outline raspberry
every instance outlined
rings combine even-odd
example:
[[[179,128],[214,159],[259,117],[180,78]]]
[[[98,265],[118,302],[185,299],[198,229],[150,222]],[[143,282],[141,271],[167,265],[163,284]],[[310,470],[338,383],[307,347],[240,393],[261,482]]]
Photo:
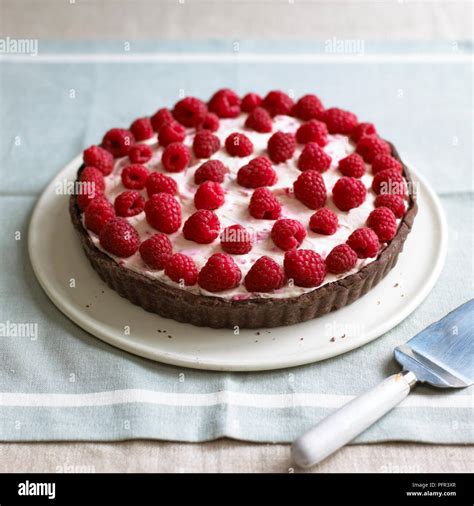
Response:
[[[124,129],[115,128],[108,131],[103,138],[102,143],[102,147],[108,151],[112,154],[114,158],[122,157],[127,156],[131,146],[135,143],[135,139],[132,133],[128,130]]]
[[[136,141],[141,141],[149,139],[153,137],[154,133],[152,125],[150,120],[147,116],[143,118],[140,118],[135,120],[130,126],[130,130],[134,137]]]
[[[232,156],[245,157],[251,155],[253,151],[253,144],[248,137],[243,134],[237,133],[232,133],[225,139],[225,146],[228,153]]]
[[[346,272],[352,269],[355,265],[357,261],[357,254],[346,244],[340,244],[333,248],[326,258],[325,262],[326,264],[327,271],[334,274],[341,274]]]
[[[363,158],[366,163],[371,163],[374,158],[378,155],[383,154],[391,155],[391,148],[389,144],[384,140],[374,135],[362,137],[357,144],[356,150]]]
[[[154,195],[145,203],[145,213],[148,223],[157,230],[164,233],[169,234],[176,232],[181,227],[181,207],[177,200],[168,193],[159,193]]]
[[[81,172],[79,179],[80,183],[85,183],[86,190],[92,192],[99,194],[103,193],[105,189],[105,181],[102,172],[96,168],[91,166],[86,166]]]
[[[85,226],[90,230],[98,234],[99,234],[105,224],[110,220],[115,218],[115,213],[114,208],[110,202],[103,196],[99,196],[91,201],[84,213]]]
[[[177,184],[175,180],[169,176],[158,172],[151,173],[146,181],[146,186],[148,197],[151,198],[155,194],[164,192],[173,196],[177,194]]]
[[[210,158],[215,152],[219,150],[220,146],[220,142],[219,138],[207,130],[203,130],[196,133],[193,142],[193,149],[194,153],[197,158]]]
[[[353,153],[340,160],[338,166],[339,171],[345,176],[351,177],[358,178],[362,177],[365,173],[365,166],[364,161],[361,156],[356,153]]]
[[[349,210],[360,206],[365,200],[367,191],[363,183],[358,179],[351,177],[347,177],[343,176],[337,181],[332,190],[334,204],[342,211],[349,211]]]
[[[239,285],[242,275],[240,270],[231,257],[222,253],[216,253],[211,256],[200,272],[198,278],[198,282],[200,287],[210,292],[219,292],[234,288]]]
[[[281,288],[285,281],[285,275],[282,267],[271,258],[267,256],[262,256],[253,264],[245,277],[244,282],[246,289],[250,292],[269,292]]]
[[[323,115],[324,109],[322,104],[318,97],[312,94],[309,94],[302,97],[298,100],[293,108],[293,115],[304,121],[315,119],[321,119]]]
[[[303,225],[299,221],[291,219],[279,219],[273,225],[271,233],[271,237],[276,246],[285,251],[298,248],[301,244],[306,236],[306,231]]]
[[[112,172],[114,164],[114,159],[112,154],[108,151],[98,146],[91,146],[83,152],[83,159],[86,166],[92,166],[96,168],[102,172],[104,176],[108,175]]]
[[[198,279],[198,270],[192,258],[186,255],[179,253],[174,253],[166,264],[165,273],[169,278],[177,283],[183,284],[189,286],[195,285]]]
[[[208,160],[201,165],[196,171],[194,175],[194,180],[195,184],[200,184],[206,181],[213,181],[221,184],[224,180],[225,176],[229,171],[220,160]]]
[[[375,126],[371,123],[360,123],[355,126],[351,132],[350,137],[353,141],[357,143],[363,136],[378,135]]]
[[[371,228],[376,234],[380,242],[384,243],[392,240],[395,235],[397,230],[397,226],[395,214],[388,208],[384,207],[378,207],[370,213],[367,219],[367,226]]]
[[[132,163],[137,164],[143,164],[148,162],[152,157],[153,153],[151,147],[145,144],[134,144],[130,149],[129,154],[129,158]]]
[[[287,94],[281,91],[270,91],[263,100],[261,104],[263,108],[267,110],[271,116],[282,115],[290,115],[294,102]]]
[[[390,155],[386,154],[380,154],[375,156],[372,162],[372,173],[375,175],[383,170],[390,169],[395,170],[401,173],[403,172],[403,167],[400,162]]]
[[[239,185],[249,188],[256,188],[264,186],[270,186],[276,183],[277,179],[276,173],[272,167],[270,160],[266,156],[261,156],[251,160],[249,163],[240,168],[237,174],[237,181]]]
[[[218,217],[213,211],[207,210],[198,210],[187,219],[183,228],[183,234],[186,239],[202,244],[207,244],[212,242],[219,236],[220,224]]]
[[[76,194],[76,203],[81,211],[85,211],[89,205],[96,197],[101,196],[102,193],[96,190],[95,186],[87,185],[83,185],[79,187],[79,191]]]
[[[261,96],[255,93],[247,93],[243,98],[241,104],[241,110],[248,113],[252,112],[255,108],[260,106],[262,101],[262,100]]]
[[[272,131],[272,119],[268,112],[264,109],[260,107],[257,107],[249,114],[244,125],[248,128],[261,133],[268,133]]]
[[[325,262],[320,255],[312,250],[302,249],[298,250],[294,249],[286,252],[284,259],[284,267],[287,278],[293,281],[296,286],[307,287],[315,287],[319,285],[323,282],[326,272]]]
[[[149,174],[147,168],[142,165],[138,164],[133,164],[127,166],[122,170],[121,177],[123,185],[128,189],[140,190],[144,188]]]
[[[131,256],[138,250],[139,244],[139,237],[137,232],[133,226],[128,223],[124,218],[116,218],[107,222],[103,227],[99,235],[100,245],[108,252],[117,257],[126,258]]]
[[[117,196],[114,202],[114,206],[117,216],[124,217],[131,217],[140,214],[144,209],[145,204],[145,200],[143,196],[138,192],[134,190],[126,190]]]
[[[297,179],[294,183],[293,186],[295,197],[310,209],[317,209],[324,206],[327,198],[326,188],[322,177],[320,173],[314,170],[307,171],[304,171]]]
[[[211,181],[206,181],[199,186],[195,194],[194,198],[194,202],[196,209],[201,209],[214,210],[222,206],[224,202],[224,191],[220,185],[221,184]]]
[[[381,194],[376,197],[375,202],[375,208],[382,207],[386,207],[390,209],[394,214],[397,218],[401,218],[405,213],[405,205],[403,200],[400,196],[396,195],[386,194]]]
[[[183,144],[179,142],[175,142],[167,145],[163,152],[161,160],[164,167],[166,171],[171,172],[180,172],[184,170],[188,165],[190,161],[191,157],[190,152],[188,147]]]
[[[328,131],[326,125],[322,122],[314,119],[305,123],[298,128],[296,135],[297,142],[301,144],[305,144],[310,142],[314,142],[323,148],[327,143],[327,139]]]
[[[272,135],[268,141],[267,148],[269,155],[270,159],[275,163],[280,163],[284,162],[292,157],[295,151],[296,147],[296,143],[295,136],[290,133],[286,133],[279,131]]]
[[[336,232],[338,225],[338,220],[337,216],[334,212],[327,208],[322,208],[315,212],[310,218],[309,227],[313,232],[325,235],[332,235]]]
[[[391,169],[386,169],[376,174],[372,182],[372,190],[377,194],[390,194],[403,196],[406,192],[406,187],[405,182],[402,176],[398,171]]]
[[[150,119],[153,128],[155,132],[159,132],[162,127],[166,124],[174,121],[173,117],[170,111],[166,108],[162,108],[157,111]]]
[[[377,236],[372,229],[364,227],[357,229],[351,234],[346,242],[349,247],[354,250],[359,258],[371,258],[376,256],[379,250],[379,241]]]
[[[356,115],[348,111],[343,110],[338,108],[330,108],[325,111],[323,117],[323,121],[326,123],[329,133],[334,134],[340,134],[349,135],[358,122]]]
[[[199,99],[192,97],[186,97],[176,103],[172,113],[174,119],[186,127],[197,127],[204,119],[207,113],[207,107],[205,103]]]
[[[229,89],[221,89],[214,94],[211,98],[208,105],[211,112],[215,113],[218,117],[223,118],[233,118],[237,117],[240,113],[240,99],[237,94],[233,91]]]
[[[310,142],[306,144],[301,153],[298,160],[298,168],[302,171],[313,170],[322,173],[329,169],[331,162],[331,158],[316,142]]]
[[[217,115],[213,113],[207,113],[202,122],[198,125],[198,129],[201,130],[207,130],[211,132],[216,132],[219,128],[220,123]]]
[[[165,124],[160,128],[158,135],[158,139],[160,144],[165,147],[170,144],[174,142],[182,142],[185,137],[185,129],[182,125],[177,122],[173,121]]]
[[[268,188],[262,187],[264,188],[257,188],[253,193],[249,205],[249,212],[254,218],[261,219],[267,219],[274,220],[279,218],[281,211],[281,204]]]
[[[139,250],[141,257],[147,266],[151,269],[156,270],[163,270],[167,262],[172,256],[172,245],[169,239],[165,234],[159,232],[152,235],[152,236],[141,243]]]
[[[237,224],[225,228],[220,237],[221,246],[224,251],[228,253],[240,255],[248,253],[252,248],[252,238],[250,234],[243,226]]]

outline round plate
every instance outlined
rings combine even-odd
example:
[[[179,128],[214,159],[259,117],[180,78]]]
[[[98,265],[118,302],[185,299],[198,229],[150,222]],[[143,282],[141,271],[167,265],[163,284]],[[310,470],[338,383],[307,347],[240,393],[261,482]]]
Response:
[[[446,256],[447,238],[445,219],[438,199],[424,179],[410,168],[417,183],[419,210],[397,265],[378,286],[351,305],[319,318],[293,326],[268,329],[213,329],[196,327],[160,317],[132,304],[107,287],[92,268],[86,258],[69,218],[67,186],[66,181],[73,182],[82,160],[79,156],[66,166],[45,189],[34,210],[29,229],[29,252],[34,271],[44,290],[59,309],[82,328],[106,342],[124,350],[153,360],[192,368],[227,371],[247,371],[276,369],[300,365],[329,358],[361,346],[385,333],[405,318],[422,302],[434,285],[441,271]],[[421,258],[424,262],[413,262],[412,258]]]

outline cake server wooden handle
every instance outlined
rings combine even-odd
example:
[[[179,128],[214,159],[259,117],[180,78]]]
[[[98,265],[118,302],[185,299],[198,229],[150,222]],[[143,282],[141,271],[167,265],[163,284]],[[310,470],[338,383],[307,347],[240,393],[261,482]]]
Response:
[[[345,405],[298,438],[292,445],[292,459],[299,467],[308,468],[318,463],[355,438],[407,397],[417,380],[413,372],[405,371],[389,377],[377,386]]]

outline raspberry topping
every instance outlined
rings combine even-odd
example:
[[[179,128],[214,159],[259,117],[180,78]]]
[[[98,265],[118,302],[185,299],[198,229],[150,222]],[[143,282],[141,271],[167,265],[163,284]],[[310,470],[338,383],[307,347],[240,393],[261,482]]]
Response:
[[[309,227],[313,232],[325,235],[332,235],[336,232],[338,225],[338,220],[337,216],[334,212],[327,208],[322,208],[315,212],[310,218]]]
[[[374,231],[369,228],[365,227],[357,229],[351,234],[346,242],[348,246],[354,250],[359,258],[370,258],[375,257],[378,253],[380,245],[378,238]]]
[[[341,244],[333,248],[326,258],[325,262],[326,264],[327,271],[334,274],[341,274],[346,272],[352,269],[356,265],[357,259],[357,254],[346,244]]]
[[[166,264],[165,273],[169,278],[177,283],[183,284],[187,286],[191,286],[196,284],[198,279],[198,270],[192,258],[186,255],[179,253],[174,253]]]
[[[207,113],[202,122],[196,127],[200,130],[207,130],[211,132],[216,132],[219,128],[220,124],[219,119],[217,115],[213,113]]]
[[[129,158],[132,163],[137,164],[143,164],[148,162],[152,157],[152,151],[151,147],[145,144],[134,144],[130,149],[129,154]]]
[[[179,142],[175,142],[170,144],[164,149],[161,160],[164,167],[166,171],[175,173],[183,171],[188,165],[190,161],[191,157],[190,152],[188,147],[183,144]]]
[[[314,119],[305,123],[298,128],[296,135],[297,142],[301,144],[305,144],[310,142],[314,142],[323,148],[327,143],[327,139],[328,131],[326,125],[322,122]]]
[[[173,122],[165,123],[160,129],[158,135],[158,139],[160,144],[165,147],[170,144],[176,142],[182,142],[185,137],[185,129],[182,125],[175,121],[171,121]]]
[[[211,181],[206,181],[200,185],[195,194],[194,198],[194,202],[196,209],[201,209],[214,210],[222,206],[224,202],[224,191],[219,183]]]
[[[334,204],[342,211],[349,211],[349,210],[360,206],[365,200],[367,192],[363,183],[358,179],[351,177],[341,177],[334,186],[332,190]]]
[[[128,189],[140,190],[144,188],[148,177],[149,173],[146,167],[142,165],[138,164],[134,164],[126,166],[122,171],[121,176],[123,185]]]
[[[218,217],[213,211],[207,210],[198,210],[187,219],[184,225],[183,230],[184,237],[189,240],[202,244],[207,244],[212,242],[219,236],[220,224]]]
[[[233,91],[229,89],[221,89],[214,94],[211,99],[209,103],[209,110],[214,113],[221,118],[233,118],[237,117],[240,113],[240,99],[237,94]]]
[[[338,166],[339,171],[345,176],[351,177],[358,178],[362,177],[365,173],[365,165],[364,161],[361,156],[356,153],[353,153],[340,160]]]
[[[199,273],[198,282],[200,287],[210,292],[219,292],[234,288],[239,284],[242,277],[242,273],[231,257],[222,253],[216,253],[211,256]]]
[[[128,130],[124,129],[115,128],[108,131],[105,135],[102,141],[102,147],[108,151],[112,154],[114,158],[122,157],[127,156],[131,146],[135,143],[135,139],[132,133]]]
[[[388,208],[384,207],[378,207],[369,214],[367,221],[367,226],[371,228],[376,234],[380,242],[384,243],[385,242],[391,241],[396,234],[397,226],[395,214]]]
[[[320,255],[312,250],[302,249],[294,249],[286,252],[284,259],[284,266],[286,277],[297,286],[306,287],[315,287],[320,285],[324,280],[326,272],[325,262]]]
[[[292,157],[295,151],[296,147],[296,143],[295,136],[290,133],[285,133],[280,131],[273,134],[268,141],[267,148],[270,159],[275,163],[280,163],[284,162]]]
[[[139,250],[141,257],[145,263],[150,269],[157,270],[162,270],[172,255],[172,245],[167,235],[159,232],[152,235],[152,236],[141,243]]]
[[[194,153],[197,158],[210,158],[215,152],[219,150],[220,146],[220,142],[219,138],[207,130],[203,130],[196,133],[193,142],[193,149]]]
[[[380,154],[375,156],[372,162],[372,173],[375,175],[383,170],[391,169],[401,173],[403,172],[403,168],[400,162],[390,155],[386,154]]]
[[[174,119],[186,127],[196,127],[201,123],[202,123],[207,113],[207,105],[202,101],[194,97],[186,97],[176,103],[172,113]]]
[[[252,248],[252,238],[250,234],[243,226],[237,224],[225,228],[221,234],[220,239],[222,249],[227,253],[240,255],[248,253]]]
[[[241,110],[248,113],[252,112],[255,108],[260,106],[262,102],[262,100],[261,96],[255,93],[247,93],[243,98],[241,104]]]
[[[103,194],[95,188],[95,184],[94,186],[87,184],[85,185],[81,185],[76,194],[76,201],[77,205],[81,211],[85,211],[91,202],[97,197]]]
[[[262,256],[253,264],[245,277],[244,282],[246,289],[250,292],[269,292],[281,288],[285,281],[285,275],[281,266],[271,258],[266,256]]]
[[[246,127],[260,133],[268,133],[272,131],[272,119],[268,112],[264,109],[260,107],[256,107],[249,115],[245,123]]]
[[[264,186],[270,186],[276,183],[277,179],[276,173],[273,168],[269,159],[264,156],[260,156],[251,160],[249,163],[240,168],[237,174],[237,181],[239,185],[249,188],[256,188]]]
[[[391,155],[391,148],[389,144],[384,140],[374,135],[362,137],[358,142],[356,150],[363,158],[366,163],[371,163],[374,158],[378,155],[383,154]]]
[[[296,103],[292,110],[293,115],[304,121],[308,121],[314,119],[322,119],[324,109],[322,104],[318,97],[312,94],[307,94],[300,98]]]
[[[308,142],[305,146],[302,151],[298,160],[298,168],[303,171],[314,170],[322,173],[329,169],[331,162],[331,158],[317,143],[313,142]]]
[[[135,216],[141,213],[144,209],[145,204],[145,200],[143,196],[138,192],[134,190],[126,190],[117,196],[114,202],[114,206],[117,216],[124,217],[130,217]]]
[[[88,166],[81,171],[79,178],[80,183],[85,183],[86,191],[91,193],[100,194],[104,192],[105,188],[105,181],[102,172],[98,169],[94,167]]]
[[[373,191],[377,194],[382,194],[405,195],[406,191],[406,185],[404,180],[401,174],[396,170],[390,169],[386,169],[376,174],[374,178],[372,183],[372,187]]]
[[[317,209],[322,207],[325,205],[327,197],[326,189],[323,178],[319,172],[314,170],[307,170],[302,173],[293,184],[293,186],[295,197],[310,209]]]
[[[267,110],[271,116],[282,115],[290,115],[294,102],[286,93],[276,90],[278,91],[270,91],[263,100],[261,104],[263,108]]]
[[[145,212],[146,218],[149,224],[156,229],[161,232],[168,234],[175,232],[181,227],[181,207],[177,200],[168,193],[158,193],[153,195],[145,204]]]
[[[97,234],[99,234],[105,224],[110,220],[115,218],[115,213],[114,208],[110,202],[105,197],[99,196],[92,200],[85,211],[84,218],[86,227]]]
[[[405,213],[405,207],[404,200],[398,195],[385,194],[381,194],[376,197],[375,202],[375,208],[382,207],[386,207],[390,209],[394,214],[397,218],[401,218]]]
[[[154,131],[150,120],[147,116],[143,118],[140,118],[135,120],[130,126],[130,130],[134,137],[136,141],[141,141],[149,139],[154,136]]]
[[[232,156],[244,157],[252,155],[253,150],[253,144],[248,137],[243,134],[239,133],[232,133],[225,139],[225,145],[227,152]]]
[[[174,121],[173,117],[170,111],[166,108],[162,108],[157,111],[150,119],[153,128],[155,132],[159,132],[162,127],[166,124]]]
[[[100,244],[106,251],[117,257],[126,258],[132,255],[138,250],[139,244],[139,237],[137,232],[133,226],[128,223],[124,218],[114,218],[106,223],[102,228],[99,236]]]
[[[91,146],[83,152],[83,159],[86,166],[92,166],[96,168],[101,171],[104,176],[109,174],[112,172],[114,164],[114,159],[112,154],[108,151],[98,146]]]
[[[213,181],[221,184],[224,180],[225,176],[229,171],[220,160],[208,160],[201,165],[196,171],[194,175],[194,180],[195,184],[200,184],[206,181]]]
[[[251,216],[258,219],[267,219],[274,220],[279,218],[281,211],[281,204],[268,188],[262,187],[263,188],[258,188],[254,191],[250,200],[249,209]]]
[[[169,176],[158,172],[152,172],[146,181],[146,186],[148,197],[151,198],[154,194],[161,193],[167,193],[173,196],[177,194],[177,184],[175,180]]]
[[[274,223],[271,233],[271,237],[276,246],[285,251],[298,248],[301,244],[306,236],[306,231],[303,225],[299,221],[291,219],[280,219]]]
[[[357,143],[363,136],[378,135],[375,126],[371,123],[364,122],[366,123],[360,123],[355,126],[352,131],[350,136],[353,141]]]
[[[356,115],[348,111],[343,110],[338,108],[330,108],[325,111],[323,117],[323,121],[326,123],[329,133],[334,134],[340,134],[349,135],[358,122]]]

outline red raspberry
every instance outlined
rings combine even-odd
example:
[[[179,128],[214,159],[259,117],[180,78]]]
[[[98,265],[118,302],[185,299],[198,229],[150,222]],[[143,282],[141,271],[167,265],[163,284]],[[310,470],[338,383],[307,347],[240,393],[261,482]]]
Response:
[[[99,234],[105,224],[110,220],[115,218],[115,213],[114,208],[110,202],[103,196],[99,196],[92,200],[85,211],[84,215],[85,225],[88,229],[98,234]]]
[[[322,122],[314,119],[305,123],[299,127],[296,133],[297,142],[301,144],[305,144],[310,142],[314,142],[323,148],[327,143],[327,137],[328,133],[326,125]]]
[[[394,214],[397,218],[401,218],[405,213],[405,206],[404,201],[401,197],[397,195],[385,194],[381,194],[376,197],[375,202],[375,208],[382,207],[386,207],[390,209]]]
[[[229,171],[220,160],[208,160],[201,165],[196,171],[194,175],[194,180],[195,184],[200,184],[206,181],[213,181],[221,184],[224,180],[225,176]]]
[[[144,209],[145,204],[145,200],[143,196],[138,192],[134,190],[126,190],[117,196],[114,202],[114,206],[117,216],[124,217],[130,217],[135,216],[141,213]]]
[[[113,169],[114,163],[114,159],[112,154],[108,151],[98,146],[92,146],[85,150],[83,154],[83,158],[85,165],[94,167],[101,171],[103,174],[105,176],[111,173]]]
[[[128,189],[140,190],[144,188],[149,174],[147,168],[142,165],[138,164],[133,164],[127,166],[122,170],[121,177],[123,185]]]
[[[338,166],[339,171],[345,176],[351,177],[358,178],[362,177],[365,173],[365,165],[364,161],[362,157],[356,153],[353,153],[340,160]]]
[[[239,185],[248,188],[256,188],[264,186],[270,186],[276,183],[277,179],[276,173],[272,167],[270,160],[266,156],[261,156],[251,160],[249,163],[240,168],[237,174],[237,181]]]
[[[323,115],[324,109],[322,104],[318,97],[312,94],[308,94],[300,98],[296,103],[293,109],[293,115],[304,121],[308,121],[314,119],[321,119]]]
[[[191,286],[196,284],[198,279],[198,270],[192,258],[186,255],[179,253],[174,253],[166,264],[165,273],[169,278],[177,283],[183,284],[187,286]]]
[[[304,171],[297,179],[294,183],[293,186],[295,197],[310,209],[317,209],[323,207],[325,204],[327,197],[326,189],[323,178],[319,172],[314,170],[310,170],[308,171]]]
[[[337,108],[330,108],[325,111],[323,117],[323,121],[326,123],[329,133],[334,134],[340,134],[349,135],[358,122],[357,116],[351,112],[347,111]]]
[[[188,147],[183,144],[179,142],[175,142],[167,145],[163,152],[161,160],[164,167],[166,171],[175,173],[183,171],[188,165],[190,161],[191,157],[190,152]]]
[[[141,141],[149,139],[153,137],[154,133],[152,125],[150,120],[147,116],[143,118],[140,118],[135,120],[130,126],[130,130],[134,137],[136,141]]]
[[[281,91],[270,91],[262,101],[262,107],[268,111],[271,116],[282,115],[290,115],[294,102],[287,94]]]
[[[183,228],[183,234],[186,239],[202,244],[207,244],[212,242],[219,236],[220,224],[218,217],[213,211],[207,210],[198,210],[187,219]]]
[[[218,117],[223,118],[233,118],[237,117],[240,113],[240,99],[237,94],[233,91],[229,89],[221,89],[212,96],[208,105],[211,112],[215,113]]]
[[[185,138],[186,133],[185,129],[182,125],[177,122],[173,121],[165,124],[160,128],[158,135],[158,139],[160,144],[165,147],[174,142],[182,142]]]
[[[166,108],[159,109],[150,119],[152,126],[156,133],[160,131],[160,130],[165,124],[174,122],[173,116],[170,111]]]
[[[213,113],[207,113],[203,121],[199,124],[197,128],[200,130],[207,130],[211,132],[216,132],[219,128],[220,123],[217,115]]]
[[[306,144],[301,153],[298,160],[298,168],[302,171],[313,170],[322,173],[329,169],[331,162],[331,158],[316,142],[310,142]]]
[[[177,194],[177,184],[175,180],[169,176],[158,172],[152,172],[146,181],[146,186],[148,197],[151,198],[154,194],[161,193],[167,193],[173,196]]]
[[[366,123],[360,123],[355,126],[351,132],[350,137],[353,141],[357,143],[363,136],[378,135],[375,126],[371,123],[364,122]]]
[[[228,153],[232,156],[245,157],[251,155],[253,151],[253,144],[248,137],[243,134],[237,133],[232,133],[225,139],[225,146]]]
[[[129,158],[132,163],[137,164],[143,164],[148,162],[152,157],[153,153],[151,147],[145,144],[134,144],[130,149],[129,154]]]
[[[342,211],[349,211],[349,210],[360,206],[365,200],[367,192],[363,183],[358,179],[351,177],[341,177],[334,186],[332,190],[334,204]]]
[[[285,282],[285,275],[281,266],[271,258],[267,256],[262,256],[253,264],[245,277],[244,282],[246,289],[250,292],[270,292],[281,288]]]
[[[228,253],[240,255],[248,253],[252,248],[252,238],[250,234],[243,226],[237,224],[225,228],[220,237],[221,246],[224,251]]]
[[[135,143],[135,139],[132,133],[128,130],[124,129],[115,128],[108,131],[103,138],[102,143],[102,147],[108,151],[112,154],[114,158],[122,157],[128,155],[131,146]]]
[[[284,162],[292,157],[295,151],[296,147],[296,143],[295,136],[290,133],[285,133],[280,131],[273,134],[268,141],[267,148],[269,155],[270,159],[275,163],[280,163]]]
[[[241,110],[248,113],[252,112],[255,108],[260,106],[262,102],[262,100],[261,96],[255,93],[247,93],[243,98],[241,104]]]
[[[164,233],[169,234],[176,232],[181,227],[181,207],[177,200],[168,193],[159,193],[154,195],[145,203],[145,213],[148,223],[157,230]]]
[[[86,187],[86,191],[92,193],[100,194],[104,192],[105,188],[105,182],[104,177],[102,172],[96,168],[91,166],[87,166],[80,172],[79,180],[81,183],[85,183],[85,185],[80,185]]]
[[[193,142],[193,149],[194,153],[197,158],[210,158],[215,152],[219,150],[220,146],[220,142],[219,138],[207,130],[203,130],[196,133]]]
[[[249,114],[244,125],[248,128],[261,133],[268,133],[272,131],[272,119],[268,112],[264,109],[260,107],[257,107]]]
[[[150,269],[157,270],[162,270],[172,255],[172,245],[167,235],[159,232],[152,235],[152,236],[141,243],[139,250],[141,257],[145,263]]]
[[[325,235],[332,235],[336,232],[338,225],[338,220],[337,216],[334,212],[327,208],[322,208],[315,212],[310,218],[309,227],[313,232]]]
[[[376,174],[372,182],[372,187],[373,191],[377,194],[390,194],[402,196],[406,194],[406,185],[404,180],[402,176],[398,171],[391,169],[386,169]]]
[[[262,187],[255,190],[252,195],[249,206],[249,212],[254,218],[261,219],[267,219],[274,220],[279,218],[281,211],[281,204],[268,188]]]
[[[396,234],[397,226],[395,214],[388,208],[384,207],[378,207],[369,214],[367,221],[367,226],[374,230],[380,242],[382,243],[391,241]]]
[[[376,256],[380,248],[378,237],[372,229],[365,227],[357,229],[351,234],[346,242],[348,246],[354,250],[359,258],[371,258]]]
[[[221,184],[211,181],[206,181],[199,186],[195,194],[194,198],[194,202],[196,209],[201,209],[214,210],[222,206],[224,202],[224,191],[220,185]]]
[[[391,148],[389,144],[384,140],[374,135],[362,137],[357,144],[356,150],[363,158],[366,163],[371,163],[374,158],[378,155],[383,154],[391,155]]]
[[[397,171],[401,173],[403,172],[403,167],[401,163],[396,159],[390,155],[386,154],[380,154],[375,156],[372,162],[372,173],[375,175],[383,170],[389,169]]]
[[[357,254],[346,244],[340,244],[333,248],[326,258],[325,262],[326,264],[327,271],[334,274],[341,274],[346,272],[352,269],[356,265],[357,259]]]
[[[210,292],[219,292],[234,288],[239,285],[242,275],[240,270],[231,257],[222,253],[216,253],[211,256],[199,273],[198,282],[200,287]]]
[[[276,246],[285,251],[298,248],[301,244],[306,236],[306,231],[303,225],[299,221],[291,219],[279,219],[273,225],[271,233],[271,237]]]
[[[324,280],[326,273],[325,263],[321,256],[313,250],[297,249],[286,251],[284,259],[284,265],[285,273],[288,279],[293,281],[294,285],[304,287],[315,287],[320,285]]]
[[[102,193],[96,190],[95,186],[87,185],[81,185],[77,194],[76,192],[76,203],[81,211],[85,211],[91,202],[93,200],[97,197],[102,195]]]
[[[117,257],[126,258],[131,256],[138,250],[139,244],[139,237],[137,232],[133,226],[128,223],[129,222],[122,218],[116,218],[107,222],[103,227],[99,235],[100,245],[108,252]]]
[[[204,119],[207,113],[207,105],[202,101],[194,97],[186,97],[176,103],[172,113],[174,119],[186,127],[197,127]]]

